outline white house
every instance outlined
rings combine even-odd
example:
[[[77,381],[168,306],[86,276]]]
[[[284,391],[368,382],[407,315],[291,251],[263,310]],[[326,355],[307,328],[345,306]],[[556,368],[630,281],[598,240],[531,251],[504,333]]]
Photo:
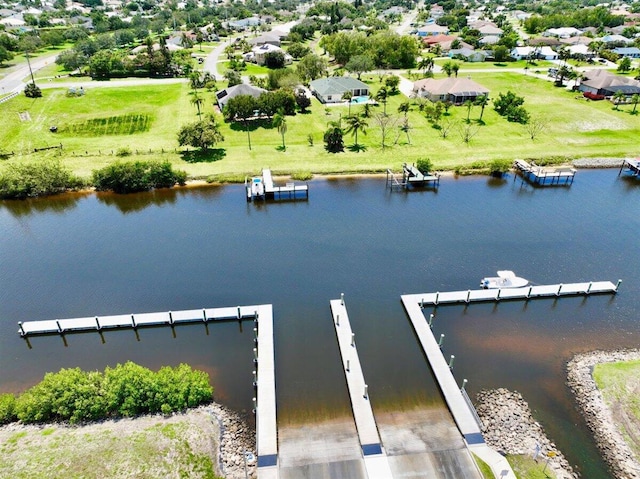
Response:
[[[283,48],[267,43],[259,46],[254,47],[251,52],[252,56],[248,61],[253,61],[259,65],[264,65],[265,61],[265,56],[269,53],[278,52],[282,52],[284,55],[284,60],[285,64],[291,64],[293,60],[292,56],[284,52]],[[246,55],[244,59],[247,59]]]
[[[334,103],[343,101],[343,95],[349,91],[353,97],[369,96],[369,88],[367,84],[354,78],[348,77],[329,77],[327,78],[317,79],[310,82],[310,91],[323,103]]]
[[[550,37],[564,38],[568,38],[581,35],[582,31],[573,27],[563,27],[561,28],[551,28],[547,30],[543,33],[543,36]]]
[[[536,47],[527,46],[523,47],[516,47],[510,51],[510,56],[515,59],[519,60],[531,58],[549,60],[557,60],[559,56],[554,50],[547,46],[538,46]]]
[[[588,45],[580,44],[575,44],[567,47],[567,51],[569,52],[572,57],[579,56],[583,56],[586,58],[593,58],[596,54],[589,49]]]

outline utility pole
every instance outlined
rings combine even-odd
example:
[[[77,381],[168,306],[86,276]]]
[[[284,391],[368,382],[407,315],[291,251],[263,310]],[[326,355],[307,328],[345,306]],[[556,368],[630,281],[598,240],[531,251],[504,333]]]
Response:
[[[28,66],[30,73],[31,79],[33,84],[35,85],[35,81],[30,63],[28,52],[29,51],[25,50],[25,56],[27,60]]]

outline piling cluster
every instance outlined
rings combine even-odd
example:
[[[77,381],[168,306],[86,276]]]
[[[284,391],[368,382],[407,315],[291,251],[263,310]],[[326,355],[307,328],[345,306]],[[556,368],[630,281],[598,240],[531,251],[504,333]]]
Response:
[[[487,444],[502,454],[527,455],[544,464],[548,462],[547,468],[553,471],[558,479],[573,479],[578,477],[562,454],[548,438],[540,424],[534,420],[528,404],[518,392],[502,388],[494,390],[481,390],[476,397],[476,409],[482,424],[482,433]]]
[[[212,403],[206,407],[212,421],[217,422],[220,432],[219,441],[218,466],[223,476],[228,479],[241,479],[257,477],[257,462],[255,436],[255,429],[249,426],[248,417],[233,411],[217,403]],[[245,463],[246,465],[246,477],[245,474]]]
[[[567,383],[572,390],[576,399],[577,404],[594,436],[596,442],[602,454],[612,471],[614,477],[621,479],[640,479],[640,463],[634,455],[616,425],[612,411],[606,404],[601,393],[597,387],[592,374],[594,366],[601,363],[635,360],[640,359],[640,350],[596,351],[575,356],[567,365]]]

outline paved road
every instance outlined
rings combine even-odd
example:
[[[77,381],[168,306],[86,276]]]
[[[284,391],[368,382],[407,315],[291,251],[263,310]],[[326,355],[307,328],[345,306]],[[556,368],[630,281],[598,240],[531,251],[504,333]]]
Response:
[[[0,92],[3,94],[22,91],[25,85],[25,80],[29,75],[29,68],[27,62],[25,61],[21,64],[15,70],[7,74],[4,78],[0,79]],[[57,53],[37,58],[31,60],[31,68],[34,73],[55,61],[55,59],[60,52]]]

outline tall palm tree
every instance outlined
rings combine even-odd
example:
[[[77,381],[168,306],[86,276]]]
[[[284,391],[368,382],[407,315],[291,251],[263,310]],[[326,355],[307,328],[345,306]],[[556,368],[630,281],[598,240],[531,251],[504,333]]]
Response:
[[[345,119],[348,126],[344,133],[351,133],[355,138],[355,147],[358,147],[358,133],[359,131],[366,135],[366,129],[368,126],[368,124],[364,118],[358,115],[351,115]]]
[[[470,113],[472,108],[474,104],[474,102],[470,100],[466,100],[464,103],[464,105],[467,109],[467,114],[466,123],[470,123]]]
[[[426,57],[422,57],[418,64],[418,68],[424,71],[424,76],[426,76],[428,72],[432,71],[434,65],[434,61],[433,57],[429,56],[424,56]]]
[[[403,113],[405,118],[406,119],[408,111],[410,110],[410,103],[408,102],[404,102],[399,105],[397,110],[399,113]]]
[[[196,106],[198,113],[199,120],[202,120],[201,115],[201,108],[204,103],[204,99],[197,94],[197,90],[194,90],[194,95],[191,99],[191,103]]]
[[[631,101],[633,104],[633,109],[631,113],[633,115],[635,115],[638,102],[640,102],[640,95],[636,94],[635,94],[631,97]]]
[[[613,96],[613,100],[615,105],[614,109],[619,111],[619,104],[626,99],[626,95],[621,91],[616,91]]]
[[[272,122],[273,120],[273,126],[275,126],[282,137],[282,149],[286,151],[285,138],[285,134],[287,131],[287,123],[284,111],[281,107],[274,116]]]
[[[384,114],[386,117],[386,109],[388,94],[386,87],[381,87],[377,92],[375,96],[375,100],[382,102],[384,106]]]
[[[483,114],[486,106],[488,105],[489,101],[489,99],[487,95],[482,95],[477,97],[476,98],[475,103],[476,105],[481,107],[481,113],[478,121],[482,121]]]
[[[351,105],[351,101],[353,97],[353,95],[352,91],[346,91],[342,96],[342,100],[344,100],[348,102],[348,116],[352,115],[351,114],[350,111]]]

